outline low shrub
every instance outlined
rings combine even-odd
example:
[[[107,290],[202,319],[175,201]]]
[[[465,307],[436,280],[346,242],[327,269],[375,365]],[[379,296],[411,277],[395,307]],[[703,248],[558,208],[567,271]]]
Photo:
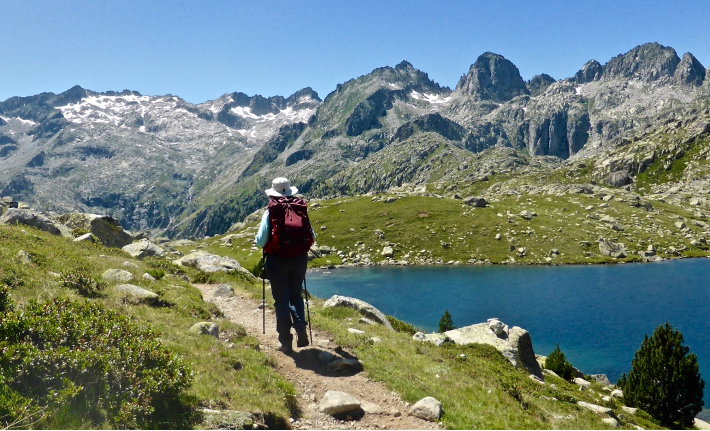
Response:
[[[556,345],[556,348],[550,353],[545,362],[545,368],[550,370],[554,372],[566,380],[571,380],[574,376],[574,367],[567,361],[565,356],[558,345]]]
[[[395,331],[398,332],[407,333],[412,335],[419,331],[417,328],[410,324],[402,321],[391,316],[387,315],[386,317],[389,322],[392,326]]]
[[[77,291],[81,295],[88,298],[96,298],[101,296],[103,291],[107,287],[106,283],[91,276],[81,269],[75,269],[75,270],[63,272],[60,275],[61,286]]]
[[[93,302],[80,303],[67,300],[56,299],[43,303],[34,301],[14,311],[7,311],[0,316],[0,388],[4,394],[0,399],[1,420],[10,425],[28,413],[23,408],[31,400],[35,409],[45,409],[46,416],[38,427],[61,427],[72,424],[72,420],[89,420],[95,427],[103,427],[105,423],[117,428],[190,428],[198,419],[194,412],[194,401],[184,393],[192,381],[192,372],[183,359],[163,346],[154,332],[141,327],[128,317]]]
[[[150,269],[146,272],[150,275],[156,280],[159,280],[165,277],[165,271],[161,269]]]

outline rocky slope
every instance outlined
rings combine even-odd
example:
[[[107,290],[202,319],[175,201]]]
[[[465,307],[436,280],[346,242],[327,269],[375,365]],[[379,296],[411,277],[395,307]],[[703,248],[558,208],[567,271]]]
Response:
[[[453,91],[438,84],[406,61],[394,67],[384,67],[340,85],[322,101],[308,88],[286,98],[227,94],[216,100],[193,106],[173,96],[148,97],[132,92],[98,94],[76,87],[60,95],[44,94],[27,98],[12,98],[0,104],[0,182],[4,195],[13,195],[47,209],[89,211],[114,214],[132,229],[149,228],[179,236],[203,235],[223,232],[231,225],[265,204],[263,192],[273,176],[288,176],[307,196],[318,197],[379,191],[410,184],[415,188],[436,182],[455,192],[494,174],[574,164],[583,159],[594,160],[594,180],[607,181],[613,172],[618,178],[608,182],[623,186],[665,155],[643,150],[663,146],[669,123],[698,136],[703,133],[703,115],[710,101],[710,78],[706,69],[689,52],[679,57],[674,49],[650,42],[602,63],[590,59],[574,76],[556,81],[544,73],[525,82],[514,64],[500,55],[485,52],[475,61]],[[618,149],[634,141],[633,156]],[[686,153],[693,143],[682,144]]]

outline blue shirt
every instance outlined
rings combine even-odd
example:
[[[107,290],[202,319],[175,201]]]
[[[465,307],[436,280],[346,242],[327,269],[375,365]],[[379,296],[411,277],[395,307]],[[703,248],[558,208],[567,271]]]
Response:
[[[261,221],[259,228],[256,235],[255,240],[256,245],[262,248],[268,243],[270,233],[271,229],[268,208],[263,215]],[[315,243],[316,235],[312,228],[313,239]]]

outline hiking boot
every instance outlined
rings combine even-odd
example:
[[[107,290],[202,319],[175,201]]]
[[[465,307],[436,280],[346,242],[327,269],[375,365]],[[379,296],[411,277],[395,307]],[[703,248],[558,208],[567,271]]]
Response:
[[[292,344],[293,338],[292,334],[287,337],[279,337],[280,347],[276,350],[278,350],[286,354],[294,353],[293,352]]]
[[[297,347],[300,347],[299,348],[308,346],[310,344],[309,340],[308,335],[305,329],[301,331],[297,331]]]

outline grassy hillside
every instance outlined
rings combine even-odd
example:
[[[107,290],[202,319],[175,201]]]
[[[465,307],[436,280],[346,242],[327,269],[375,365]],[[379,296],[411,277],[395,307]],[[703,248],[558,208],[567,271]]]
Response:
[[[223,409],[247,412],[242,421],[253,422],[252,414],[274,426],[284,426],[293,406],[294,388],[277,374],[270,359],[258,350],[258,341],[245,333],[244,329],[221,318],[219,310],[211,304],[203,302],[200,292],[181,277],[186,274],[191,280],[205,277],[191,270],[185,273],[167,261],[139,261],[119,250],[83,243],[76,243],[26,227],[0,226],[0,284],[8,286],[11,299],[20,311],[32,301],[44,302],[56,298],[65,298],[80,304],[87,302],[97,304],[126,316],[132,321],[159,334],[159,342],[170,351],[179,354],[191,371],[192,384],[181,396],[187,401],[182,408],[196,412],[180,423],[172,423],[176,411],[163,418],[157,418],[153,426],[182,428],[200,426],[204,418],[199,413],[200,408]],[[112,419],[109,413],[90,419],[77,407],[59,414],[51,399],[34,399],[27,388],[15,387],[17,399],[12,403],[0,396],[0,427],[20,419],[19,426],[45,428],[103,428],[111,425]],[[104,271],[112,268],[129,270],[137,278],[130,283],[152,290],[159,295],[158,306],[132,305],[123,301],[122,296],[114,292],[111,285],[103,287],[98,298],[85,298],[65,282],[69,273],[81,273],[88,279],[99,280]],[[216,322],[220,329],[220,338],[188,334],[189,327],[200,321]],[[152,282],[142,279],[144,272],[159,268],[167,274],[162,279]],[[223,281],[249,289],[244,281],[232,276],[222,276]],[[3,391],[10,390],[7,378],[0,381]],[[25,264],[19,254],[30,257]],[[13,370],[3,370],[0,365],[0,371],[12,374]],[[136,267],[123,266],[126,261]],[[0,345],[8,346],[0,337]]]
[[[641,260],[635,252],[645,250],[652,244],[663,258],[709,256],[705,221],[689,209],[654,200],[640,201],[622,191],[609,190],[596,194],[550,193],[500,195],[483,208],[472,208],[460,199],[417,196],[399,197],[395,194],[341,198],[310,202],[310,216],[319,246],[327,246],[342,252],[345,262],[362,262],[366,260],[377,263],[387,260],[381,253],[385,246],[393,247],[393,261],[413,264],[480,263],[554,264],[575,264],[629,262]],[[234,257],[250,269],[262,254],[252,243],[257,224],[253,222],[227,237],[219,236],[204,241],[200,247]],[[600,255],[598,238],[625,244],[628,257],[618,259]],[[313,261],[312,265],[338,265],[344,260],[332,253]],[[188,251],[193,247],[184,247],[182,251]]]

